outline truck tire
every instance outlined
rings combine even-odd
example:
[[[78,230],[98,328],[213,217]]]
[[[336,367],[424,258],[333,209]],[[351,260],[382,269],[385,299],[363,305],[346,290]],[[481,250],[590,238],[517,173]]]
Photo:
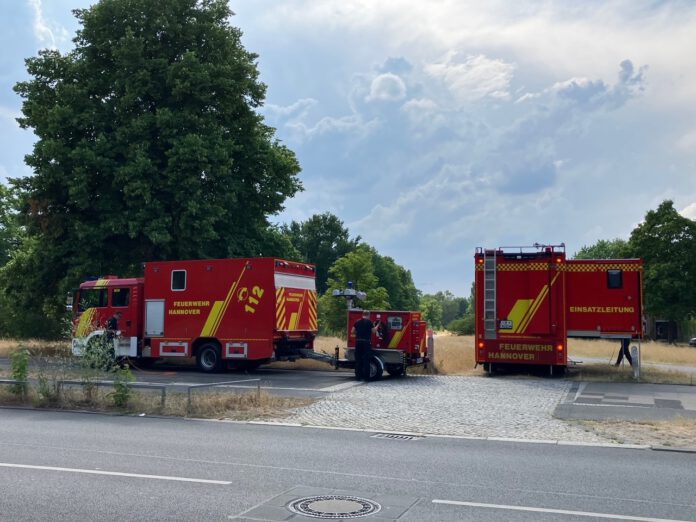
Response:
[[[376,356],[372,356],[370,360],[370,371],[369,380],[378,380],[382,377],[383,371],[383,367],[380,360]]]
[[[207,343],[200,347],[196,357],[197,365],[200,371],[206,373],[211,373],[219,371],[222,367],[221,355],[219,346],[213,343]]]

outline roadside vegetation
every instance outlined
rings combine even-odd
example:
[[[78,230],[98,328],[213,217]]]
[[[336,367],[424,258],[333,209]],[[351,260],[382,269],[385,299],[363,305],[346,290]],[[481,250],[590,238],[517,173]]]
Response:
[[[218,392],[210,389],[197,391],[189,397],[185,392],[165,393],[163,402],[160,390],[142,391],[131,386],[135,379],[128,364],[117,364],[113,358],[112,346],[105,336],[93,344],[86,355],[80,358],[72,357],[64,344],[50,343],[43,348],[40,343],[31,343],[31,350],[26,344],[4,340],[2,356],[9,356],[10,365],[0,373],[0,377],[16,382],[0,385],[0,405],[110,412],[125,414],[167,415],[189,417],[243,420],[252,418],[279,417],[285,415],[289,409],[309,405],[313,399],[281,397],[269,393],[259,387],[256,391],[242,393]],[[104,386],[106,380],[112,384]]]
[[[696,419],[682,418],[666,421],[649,421],[639,422],[617,421],[577,421],[577,423],[587,429],[595,432],[601,436],[612,439],[621,444],[641,444],[654,446],[675,447],[685,447],[696,448]]]

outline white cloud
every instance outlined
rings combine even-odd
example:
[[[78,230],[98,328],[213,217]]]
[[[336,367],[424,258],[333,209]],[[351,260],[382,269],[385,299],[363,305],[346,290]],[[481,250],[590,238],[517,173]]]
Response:
[[[313,125],[309,125],[303,122],[295,122],[289,123],[285,126],[297,137],[304,139],[311,139],[323,135],[333,133],[352,134],[356,134],[360,136],[366,136],[378,123],[376,120],[364,121],[361,116],[354,114],[349,116],[337,117],[323,117]]]
[[[41,45],[53,49],[57,48],[53,30],[49,26],[43,15],[42,2],[41,0],[27,0],[28,4],[32,11],[34,16],[33,25],[34,35]]]
[[[365,101],[398,101],[403,100],[406,96],[406,86],[400,77],[391,73],[387,73],[376,76],[372,81],[370,87],[370,91]]]
[[[312,98],[302,98],[288,106],[281,106],[273,104],[266,104],[263,111],[271,116],[288,118],[293,117],[301,118],[313,107],[318,103],[316,99]]]
[[[509,90],[515,66],[500,59],[491,59],[483,55],[469,55],[462,57],[458,52],[450,51],[443,61],[427,65],[424,70],[432,76],[440,79],[445,83],[456,99],[462,102],[474,101],[485,97],[498,98],[508,98],[510,94]]]
[[[678,212],[683,216],[693,220],[696,220],[696,202],[690,204]]]

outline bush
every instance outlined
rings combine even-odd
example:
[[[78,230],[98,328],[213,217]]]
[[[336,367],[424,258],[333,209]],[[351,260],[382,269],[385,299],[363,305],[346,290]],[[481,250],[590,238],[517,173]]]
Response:
[[[452,332],[458,335],[473,335],[475,330],[475,319],[473,314],[468,314],[461,318],[453,320],[447,325],[447,329]]]
[[[17,381],[22,381],[11,386],[11,390],[16,396],[21,396],[23,400],[26,396],[28,387],[27,383],[29,359],[29,351],[25,348],[21,348],[13,353],[12,352],[11,361],[11,368],[12,378]]]

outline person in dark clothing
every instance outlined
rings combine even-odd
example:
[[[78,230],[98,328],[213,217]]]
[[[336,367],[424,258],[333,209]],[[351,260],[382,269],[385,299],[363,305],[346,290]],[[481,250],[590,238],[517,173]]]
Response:
[[[356,338],[355,359],[355,371],[356,379],[368,381],[370,377],[371,338],[372,333],[376,331],[376,327],[369,318],[370,316],[370,311],[364,311],[361,318],[353,325],[352,332]]]
[[[375,323],[376,331],[377,336],[379,340],[378,343],[378,348],[384,348],[388,347],[389,340],[388,335],[388,330],[387,325],[381,318],[380,314],[377,314]]]
[[[119,329],[118,326],[118,322],[122,316],[122,312],[118,311],[107,321],[106,326],[107,336],[112,340],[117,334]]]
[[[621,346],[619,350],[618,357],[615,366],[619,366],[621,363],[624,355],[632,367],[632,359],[629,348],[630,342],[630,338],[625,338],[621,340]]]

